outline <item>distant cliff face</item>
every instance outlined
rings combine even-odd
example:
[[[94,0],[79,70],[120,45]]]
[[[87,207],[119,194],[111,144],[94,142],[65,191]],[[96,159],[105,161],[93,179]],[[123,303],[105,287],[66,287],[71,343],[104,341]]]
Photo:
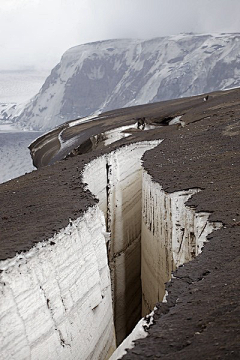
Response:
[[[240,86],[240,34],[200,35],[185,34],[181,35],[153,39],[148,41],[136,40],[111,40],[82,45],[69,49],[63,56],[59,64],[54,68],[37,95],[32,99],[21,113],[15,120],[22,126],[30,127],[37,130],[47,130],[68,120],[92,114],[99,111],[104,111],[158,101],[193,95],[206,92]]]

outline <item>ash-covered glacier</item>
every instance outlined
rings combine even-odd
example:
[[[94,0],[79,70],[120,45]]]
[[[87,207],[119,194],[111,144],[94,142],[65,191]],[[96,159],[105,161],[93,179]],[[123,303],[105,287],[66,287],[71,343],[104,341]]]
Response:
[[[131,347],[123,357],[128,360],[162,357],[191,358],[235,358],[239,351],[238,331],[239,287],[239,193],[239,137],[240,89],[209,94],[209,101],[203,101],[203,96],[119,110],[95,120],[92,124],[87,120],[65,124],[39,138],[31,147],[32,154],[41,169],[0,186],[1,211],[0,216],[1,237],[0,246],[0,297],[1,305],[0,318],[1,354],[3,358],[62,359],[107,359],[115,346],[115,330],[121,342],[123,331],[127,334],[136,314],[141,315],[141,296],[144,300],[143,314],[154,306],[154,314],[138,324],[135,331],[122,347]],[[85,152],[74,151],[86,140],[98,134],[107,134],[100,147],[85,148]],[[140,113],[155,128],[144,131],[134,128]],[[54,160],[54,153],[68,144],[72,154]],[[219,227],[222,222],[222,228],[208,235],[212,229]],[[133,348],[131,342],[137,335],[138,339]],[[170,126],[157,126],[172,122],[177,124]],[[164,282],[171,279],[163,290]],[[123,130],[130,136],[122,136]]]

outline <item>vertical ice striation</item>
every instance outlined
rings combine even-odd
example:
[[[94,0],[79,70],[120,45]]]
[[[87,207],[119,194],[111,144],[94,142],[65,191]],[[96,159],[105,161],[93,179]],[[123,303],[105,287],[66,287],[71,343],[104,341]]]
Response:
[[[0,299],[1,303],[0,322],[0,344],[1,359],[6,360],[13,359],[80,359],[104,359],[109,357],[115,348],[115,341],[111,295],[110,279],[104,234],[105,230],[104,218],[98,207],[90,208],[81,218],[71,222],[67,227],[46,242],[40,243],[34,248],[25,254],[16,255],[14,259],[1,262]]]
[[[223,224],[210,222],[208,220],[210,214],[206,212],[202,212],[196,213],[193,208],[186,206],[187,200],[201,189],[192,189],[174,192],[175,193],[167,193],[162,189],[161,185],[153,181],[150,175],[143,168],[142,189],[142,221],[141,244],[141,264],[142,298],[142,315],[147,317],[140,320],[131,333],[115,351],[109,360],[114,360],[121,359],[124,354],[126,354],[126,350],[135,346],[134,341],[147,336],[147,330],[151,321],[155,304],[160,301],[166,302],[166,296],[165,283],[171,279],[171,274],[178,266],[194,259],[201,251],[204,244],[207,240],[207,235],[213,231],[220,228]]]
[[[184,205],[191,196],[200,191],[200,189],[192,189],[174,192],[175,193],[166,193],[159,184],[153,181],[148,173],[144,170],[143,174],[142,219],[142,257],[141,266],[143,306],[143,315],[148,314],[153,308],[158,301],[162,301],[165,293],[165,283],[170,280],[172,272],[180,265],[192,260],[200,253],[203,246],[207,239],[207,235],[211,233],[214,229],[217,229],[222,225],[208,221],[209,213],[205,212],[196,213],[193,208]]]
[[[146,141],[129,145],[118,149],[93,161],[86,166],[83,175],[83,182],[88,184],[88,188],[99,200],[99,207],[104,213],[107,226],[107,230],[111,235],[108,246],[109,268],[110,266],[116,336],[119,344],[131,331],[141,316],[141,280],[140,276],[141,268],[141,219],[142,197],[142,175],[141,158],[144,152],[158,145],[162,140],[155,141]]]

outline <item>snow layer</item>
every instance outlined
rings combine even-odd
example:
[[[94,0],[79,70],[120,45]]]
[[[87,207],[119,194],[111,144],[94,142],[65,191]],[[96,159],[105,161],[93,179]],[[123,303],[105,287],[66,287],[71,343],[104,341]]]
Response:
[[[69,122],[69,127],[71,127],[79,125],[84,123],[89,122],[96,119],[100,120],[99,119],[99,113],[97,112],[96,114],[82,118],[75,120]]]
[[[220,228],[221,224],[208,221],[209,213],[205,212],[196,213],[192,208],[186,206],[185,204],[189,198],[200,190],[198,189],[191,189],[168,194],[164,192],[159,184],[153,181],[148,173],[144,170],[143,174],[142,217],[142,256],[141,267],[143,302],[143,315],[148,314],[153,308],[158,301],[162,301],[165,293],[165,283],[171,279],[171,273],[179,266],[195,258],[201,251],[208,235],[214,230]]]
[[[131,134],[126,132],[126,130],[133,128],[137,128],[135,124],[134,125],[130,125],[117,128],[111,130],[104,133],[106,140],[104,141],[104,145],[106,146],[111,144],[123,138],[130,136]]]
[[[98,207],[90,208],[81,218],[74,221],[70,220],[68,226],[46,242],[38,243],[36,247],[24,254],[17,255],[13,259],[0,262],[0,300],[1,304],[0,321],[0,347],[1,359],[6,360],[13,359],[63,359],[104,359],[109,357],[115,348],[115,342],[111,296],[110,280],[105,241],[105,225],[103,216]]]
[[[135,123],[130,125],[124,126],[117,128],[111,130],[106,132],[103,134],[106,139],[105,138],[104,145],[106,146],[111,144],[123,138],[127,137],[131,135],[131,131],[127,132],[127,130],[131,130],[138,129],[138,124],[137,122]],[[154,125],[146,124],[144,126],[144,130],[150,130],[155,128],[155,126]]]
[[[109,265],[111,273],[115,324],[116,335],[118,344],[126,337],[141,317],[141,289],[140,270],[141,248],[140,244],[141,234],[141,217],[142,175],[141,158],[144,152],[158,145],[162,140],[156,141],[149,141],[128,145],[101,157],[93,161],[86,166],[83,176],[83,182],[88,183],[88,188],[99,200],[99,206],[105,216],[107,226],[107,230],[111,235],[108,247]]]
[[[54,68],[39,92],[28,104],[22,113],[18,116],[11,115],[22,126],[30,127],[39,130],[50,129],[66,121],[78,118],[113,109],[199,94],[207,92],[240,86],[239,68],[240,34],[202,35],[180,34],[182,35],[146,40],[110,40],[77,46],[67,51],[63,56],[60,63]]]
[[[125,353],[126,355],[127,351],[125,350],[133,348],[135,346],[134,341],[137,339],[144,338],[146,337],[148,333],[147,331],[149,327],[153,324],[153,318],[154,312],[153,310],[150,314],[140,320],[135,327],[128,337],[124,339],[124,340],[113,353],[109,360],[117,360],[122,358]]]
[[[170,119],[169,125],[181,124],[182,123],[180,119],[181,119],[182,116],[178,116],[176,117],[171,120]]]

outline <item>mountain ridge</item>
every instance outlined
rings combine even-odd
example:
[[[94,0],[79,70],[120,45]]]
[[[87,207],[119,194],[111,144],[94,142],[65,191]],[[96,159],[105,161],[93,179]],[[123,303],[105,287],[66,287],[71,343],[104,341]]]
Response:
[[[73,47],[64,53],[59,64],[54,67],[37,95],[32,98],[18,116],[12,115],[12,120],[22,127],[26,127],[36,130],[48,130],[66,121],[119,108],[190,96],[228,88],[240,86],[240,34],[223,34],[183,34],[156,38],[148,40],[126,39],[118,39],[99,41]]]

